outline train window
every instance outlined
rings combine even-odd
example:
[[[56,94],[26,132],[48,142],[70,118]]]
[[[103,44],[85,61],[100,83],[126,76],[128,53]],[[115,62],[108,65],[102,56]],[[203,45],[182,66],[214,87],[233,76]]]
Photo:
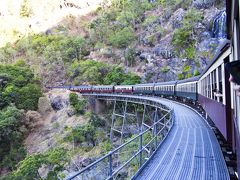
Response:
[[[213,72],[213,94],[215,91],[215,94],[217,89],[217,85],[216,72],[216,68]],[[217,100],[217,98],[218,97],[214,96],[214,99]]]
[[[207,78],[206,76],[204,83],[205,95],[207,98]]]
[[[219,92],[217,93],[221,94],[223,93],[222,90],[223,90],[222,83],[222,69],[221,64],[218,68],[218,72],[219,82],[218,81],[219,85]],[[220,95],[219,100],[221,102],[223,102],[223,99]]]
[[[211,86],[210,73],[207,77],[207,97],[210,98],[211,98]]]
[[[206,96],[207,96],[207,91],[206,82],[206,78],[204,78],[203,81],[203,95]]]

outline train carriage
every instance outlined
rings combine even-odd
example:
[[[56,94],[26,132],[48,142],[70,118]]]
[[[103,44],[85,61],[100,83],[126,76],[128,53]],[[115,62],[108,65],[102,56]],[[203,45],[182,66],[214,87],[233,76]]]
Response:
[[[133,93],[136,94],[153,94],[154,90],[154,83],[150,83],[146,84],[138,84],[133,86]]]
[[[114,91],[114,86],[112,85],[101,85],[97,86],[92,86],[92,92],[95,93],[113,93]]]
[[[197,84],[200,77],[198,76],[194,77],[184,80],[181,80],[177,82],[176,87],[176,96],[180,97],[180,98],[185,100],[194,101],[194,102],[197,101],[198,97],[197,88]]]
[[[91,93],[92,91],[92,86],[84,85],[80,86],[72,86],[68,89],[74,92],[85,93]]]
[[[129,93],[127,94],[131,93],[129,94],[133,93],[133,86],[131,85],[116,85],[118,86],[114,86],[114,92],[117,93]]]
[[[177,81],[169,81],[171,82],[167,82],[155,83],[154,90],[155,95],[171,96],[174,96],[175,94],[175,88]]]
[[[230,84],[228,80],[229,74],[225,71],[224,64],[229,61],[229,55],[231,54],[231,50],[229,46],[229,41],[225,40],[223,43],[219,51],[217,52],[212,61],[202,74],[199,80],[198,85],[198,100],[199,102],[208,114],[222,134],[228,142],[232,142],[232,137],[231,130],[232,132],[231,115],[231,110],[230,105],[231,107],[230,92]]]

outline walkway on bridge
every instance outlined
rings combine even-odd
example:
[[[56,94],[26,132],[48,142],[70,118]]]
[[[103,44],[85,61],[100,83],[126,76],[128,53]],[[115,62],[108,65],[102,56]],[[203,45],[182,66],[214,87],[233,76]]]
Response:
[[[201,116],[194,111],[189,108],[182,105],[174,102],[170,103],[170,101],[158,98],[160,99],[156,100],[159,101],[166,105],[170,105],[174,108],[175,114],[175,123],[171,131],[166,139],[144,169],[139,174],[136,179],[140,179],[144,180],[149,179],[155,180],[166,179],[173,180],[177,179],[186,180],[193,180],[202,179],[206,180],[210,179],[217,180],[226,180],[230,179],[226,165],[221,150],[220,146],[215,135],[212,130],[207,124]]]

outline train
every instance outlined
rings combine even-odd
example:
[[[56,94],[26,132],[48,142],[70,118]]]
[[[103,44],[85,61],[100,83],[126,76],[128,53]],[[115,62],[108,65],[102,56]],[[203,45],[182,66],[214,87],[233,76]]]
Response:
[[[222,43],[218,51],[215,56],[211,62],[203,72],[198,76],[193,77],[188,79],[166,82],[161,82],[141,84],[131,85],[102,85],[94,86],[96,85],[70,86],[66,86],[66,88],[74,92],[83,93],[106,93],[129,94],[143,95],[158,96],[173,99],[179,100],[185,102],[196,104],[200,104],[214,123],[229,144],[233,144],[234,139],[233,128],[234,125],[232,120],[234,108],[231,104],[231,96],[230,92],[233,91],[233,88],[228,80],[230,75],[225,69],[225,64],[230,61],[231,49],[229,40],[222,41]]]
[[[83,93],[108,93],[127,94],[144,95],[159,96],[161,97],[179,100],[185,102],[196,104],[200,104],[214,123],[224,137],[226,141],[233,145],[235,136],[234,137],[233,128],[234,124],[232,120],[234,108],[239,108],[237,102],[232,99],[231,91],[233,94],[233,87],[228,80],[230,75],[225,69],[225,64],[230,61],[231,49],[229,40],[224,40],[222,44],[215,56],[211,62],[203,72],[198,76],[187,79],[167,82],[161,82],[141,84],[131,85],[92,85],[70,86],[61,86],[61,88],[65,88],[70,90],[74,92]],[[237,104],[233,104],[234,101]]]

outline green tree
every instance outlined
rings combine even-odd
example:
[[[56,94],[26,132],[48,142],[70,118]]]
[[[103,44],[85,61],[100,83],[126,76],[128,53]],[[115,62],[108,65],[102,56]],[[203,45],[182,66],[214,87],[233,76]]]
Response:
[[[135,62],[135,52],[133,48],[127,48],[125,54],[124,53],[125,58],[127,61],[128,66],[133,66]]]
[[[89,118],[89,122],[92,126],[97,127],[104,127],[105,125],[105,121],[96,114],[92,113],[91,112],[88,116]]]
[[[30,8],[28,0],[24,0],[21,6],[20,12],[20,16],[23,17],[30,17],[32,14],[32,9]]]
[[[15,103],[18,108],[29,110],[28,109],[34,110],[37,109],[38,98],[42,95],[41,90],[39,86],[35,81],[34,75],[33,73],[26,64],[22,61],[18,61],[16,64],[12,65],[0,65],[0,71],[2,72],[0,75],[0,86],[2,93],[0,93],[0,98],[1,102],[0,104],[0,108],[2,108],[11,103]]]
[[[73,107],[76,114],[84,114],[84,112],[86,104],[86,100],[82,99],[79,99],[78,95],[75,93],[70,93],[69,96],[70,105]]]
[[[79,126],[73,129],[71,135],[70,133],[71,141],[73,137],[74,142],[79,143],[85,142],[89,142],[93,145],[91,146],[95,146],[96,144],[97,137],[96,136],[96,128],[92,125],[88,123],[89,124],[87,124],[83,126]]]
[[[119,67],[114,67],[116,68],[113,68],[111,72],[108,73],[104,79],[104,84],[113,84],[118,85],[120,84],[125,80],[124,75],[123,69]]]
[[[202,12],[195,9],[190,9],[192,10],[188,10],[183,19],[182,27],[176,30],[174,33],[172,41],[173,44],[179,52],[179,54],[181,54],[189,59],[194,59],[195,57],[195,45],[196,41],[194,37],[194,33],[193,28],[195,24],[202,20],[203,16]]]
[[[49,171],[47,179],[52,180],[52,179],[56,179],[57,180],[58,178],[57,174],[62,170],[66,162],[69,160],[68,155],[65,149],[63,148],[53,148],[55,149],[51,149],[44,154],[45,158],[45,162],[50,168],[50,173]]]
[[[124,48],[131,44],[135,39],[135,37],[133,29],[130,27],[126,27],[122,29],[117,31],[110,35],[109,39],[109,43],[115,47],[122,48]]]
[[[8,168],[11,170],[13,170],[20,159],[21,160],[25,155],[25,151],[22,147],[21,143],[23,139],[23,133],[19,131],[22,124],[22,114],[16,107],[12,106],[9,106],[0,111],[0,167],[3,167]]]
[[[40,179],[41,179],[40,174],[39,176],[38,170],[45,162],[46,164],[45,156],[42,154],[34,154],[36,155],[31,155],[26,157],[23,161],[19,162],[17,170],[13,173],[15,178],[20,178],[28,180],[31,180],[35,178]]]
[[[27,85],[20,89],[19,89],[17,93],[18,95],[16,102],[16,106],[20,109],[32,110],[36,110],[38,106],[38,100],[42,95],[40,87],[34,84],[27,84]]]
[[[194,76],[196,76],[200,75],[199,71],[196,69],[194,71]]]

